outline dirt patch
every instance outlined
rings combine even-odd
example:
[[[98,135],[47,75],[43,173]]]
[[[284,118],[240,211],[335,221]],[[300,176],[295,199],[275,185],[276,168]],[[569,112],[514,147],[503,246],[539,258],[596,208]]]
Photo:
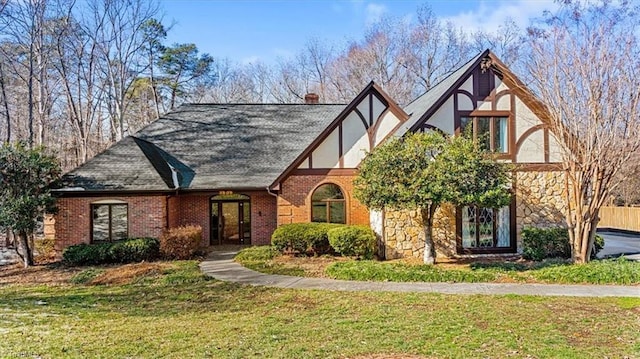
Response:
[[[20,264],[11,264],[13,265],[0,266],[0,285],[15,284],[53,284],[55,285],[67,283],[73,276],[82,270],[82,268],[72,268],[63,266],[59,264],[39,265],[25,268]]]
[[[89,282],[90,285],[117,285],[128,284],[141,277],[144,277],[160,275],[165,270],[172,267],[172,264],[167,262],[145,262],[141,263],[128,264],[116,267],[105,268],[105,271]]]

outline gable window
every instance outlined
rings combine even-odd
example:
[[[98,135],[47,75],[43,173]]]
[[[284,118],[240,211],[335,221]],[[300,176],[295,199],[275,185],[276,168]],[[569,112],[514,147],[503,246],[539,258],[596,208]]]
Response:
[[[311,222],[343,223],[346,223],[345,201],[343,193],[339,186],[332,184],[324,184],[315,189],[312,195],[312,215]]]
[[[482,149],[493,152],[502,153],[508,153],[508,117],[504,116],[488,117],[475,116],[477,117],[462,116],[460,124],[460,130],[462,134],[472,135],[474,139],[478,142]]]
[[[94,203],[91,205],[92,223],[92,242],[114,241],[128,238],[128,207],[126,203],[116,202],[118,203]]]

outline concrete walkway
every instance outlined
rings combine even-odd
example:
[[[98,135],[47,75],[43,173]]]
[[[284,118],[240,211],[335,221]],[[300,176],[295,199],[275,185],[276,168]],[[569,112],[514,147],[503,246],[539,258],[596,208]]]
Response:
[[[255,272],[233,261],[236,251],[220,251],[212,253],[208,259],[200,264],[200,268],[205,274],[218,280],[258,286],[262,286],[282,288],[309,289],[344,291],[372,291],[436,293],[451,294],[489,294],[493,295],[508,294],[549,296],[604,297],[640,297],[640,286],[590,285],[565,285],[490,283],[426,283],[370,282],[337,280],[322,278],[308,278],[280,275],[271,275]]]

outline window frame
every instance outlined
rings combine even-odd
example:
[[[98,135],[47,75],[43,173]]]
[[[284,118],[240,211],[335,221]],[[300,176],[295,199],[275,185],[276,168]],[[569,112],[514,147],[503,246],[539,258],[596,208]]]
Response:
[[[127,239],[129,235],[129,212],[128,203],[124,202],[99,202],[90,203],[90,243],[106,243],[118,241]],[[108,240],[96,240],[94,237],[94,217],[95,209],[99,206],[108,206]],[[124,206],[126,209],[126,234],[125,238],[121,239],[113,239],[113,226],[112,207],[115,206]]]
[[[480,119],[489,119],[489,151],[494,154],[495,154],[498,159],[509,159],[515,150],[515,143],[513,142],[511,134],[512,130],[512,114],[508,111],[458,111],[458,122],[457,135],[463,135],[463,119],[468,118],[471,120],[473,136],[473,140],[477,142]],[[499,118],[506,118],[506,132],[505,134],[506,150],[499,152],[495,151],[497,122]]]
[[[513,196],[511,202],[507,207],[509,208],[509,246],[505,247],[499,247],[495,246],[497,243],[497,222],[496,220],[499,209],[493,209],[493,214],[494,218],[493,225],[493,242],[494,246],[490,247],[463,247],[462,230],[462,212],[465,207],[456,207],[456,250],[457,254],[499,254],[516,253],[517,251],[516,215],[517,217],[515,196]],[[476,242],[480,233],[476,229]],[[474,206],[478,212],[481,208],[481,207]],[[480,224],[476,223],[476,227]]]
[[[319,185],[312,190],[309,197],[310,201],[310,223],[325,223],[344,224],[348,224],[347,215],[347,204],[345,192],[342,187],[334,183],[330,182],[326,182]],[[340,191],[342,198],[340,199],[335,199],[331,198],[318,201],[314,201],[313,197],[318,190],[325,185],[332,185],[337,187]],[[344,222],[331,222],[331,203],[343,203],[343,213]],[[314,221],[314,204],[323,204],[325,208],[326,221]]]

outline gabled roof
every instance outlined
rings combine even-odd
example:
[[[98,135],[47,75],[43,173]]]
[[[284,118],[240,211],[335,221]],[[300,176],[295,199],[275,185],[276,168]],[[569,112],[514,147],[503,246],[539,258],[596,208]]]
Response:
[[[452,73],[422,95],[413,100],[412,102],[405,106],[404,111],[410,115],[410,118],[397,130],[395,135],[399,137],[404,135],[406,132],[415,130],[415,125],[432,116],[437,110],[447,99],[452,93],[456,89],[463,84],[475,67],[479,65],[480,61],[490,53],[489,49],[477,54],[477,55]]]
[[[372,93],[378,97],[401,122],[405,121],[409,116],[384,90],[373,81],[371,81],[347,106],[343,108],[339,115],[305,148],[271,184],[269,188],[276,188],[278,184],[282,181],[305,160],[307,156],[321,144],[357,106],[366,96]]]
[[[175,188],[171,166],[177,172],[180,188],[193,189],[223,189],[227,188],[264,189],[337,117],[346,105],[304,104],[190,104],[181,106],[174,111],[166,114],[134,135],[126,138],[63,177],[65,188],[82,188],[86,190],[114,190],[131,191],[154,190],[170,190]]]

